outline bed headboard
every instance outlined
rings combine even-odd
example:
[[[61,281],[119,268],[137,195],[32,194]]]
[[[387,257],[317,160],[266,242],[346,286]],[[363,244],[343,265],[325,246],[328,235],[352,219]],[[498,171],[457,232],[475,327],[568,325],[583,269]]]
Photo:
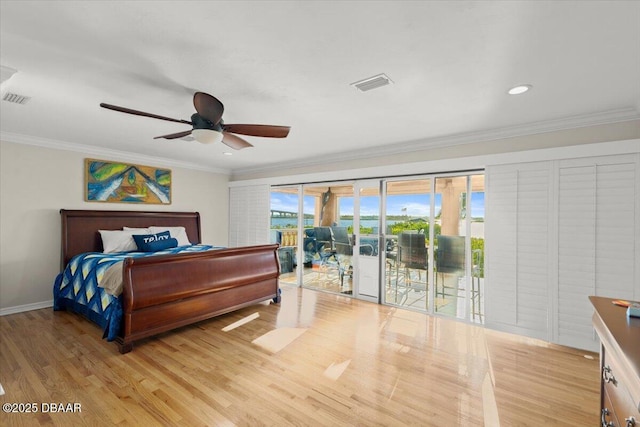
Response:
[[[88,210],[70,210],[60,209],[62,224],[62,268],[64,268],[73,256],[85,252],[99,252],[103,251],[101,238],[98,230],[121,230],[123,226],[139,228],[154,226],[184,226],[189,239],[192,243],[201,243],[201,233],[200,216],[198,212],[162,212],[128,211]]]

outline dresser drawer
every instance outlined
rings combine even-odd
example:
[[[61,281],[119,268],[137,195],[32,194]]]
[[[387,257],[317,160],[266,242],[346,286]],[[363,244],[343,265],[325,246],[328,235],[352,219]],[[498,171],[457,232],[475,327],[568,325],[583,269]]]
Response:
[[[601,427],[617,427],[621,426],[616,417],[615,411],[613,410],[613,406],[610,400],[609,394],[605,391],[603,394],[602,399],[601,420]]]
[[[633,408],[630,404],[631,401],[627,399],[620,400],[618,395],[609,393],[609,390],[605,389],[603,404],[603,421],[610,421],[614,424],[608,424],[604,423],[601,425],[605,426],[636,427],[640,427],[640,416],[638,415],[637,408]]]
[[[602,375],[603,387],[606,398],[604,401],[611,413],[618,419],[615,425],[627,427],[640,427],[640,413],[625,382],[630,380],[626,378],[618,360],[605,350],[603,360]]]

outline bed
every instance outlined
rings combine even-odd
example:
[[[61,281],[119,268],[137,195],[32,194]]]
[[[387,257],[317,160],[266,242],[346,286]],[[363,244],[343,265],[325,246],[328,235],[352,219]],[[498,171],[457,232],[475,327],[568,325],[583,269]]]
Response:
[[[70,210],[61,209],[62,230],[61,272],[54,283],[54,310],[68,310],[80,313],[104,328],[104,337],[117,344],[121,354],[131,351],[136,341],[264,301],[280,302],[278,280],[280,268],[276,244],[230,248],[218,248],[201,244],[200,215],[196,212],[150,212],[138,211]],[[103,254],[102,238],[98,230],[120,230],[124,227],[145,228],[150,226],[165,227],[183,227],[193,247],[172,248],[149,255],[130,253]],[[117,264],[120,260],[122,293],[111,296],[104,288],[82,283],[75,276],[89,276],[90,267],[77,267],[81,257],[91,258],[94,266],[102,262]],[[112,270],[103,269],[94,273],[100,280]]]

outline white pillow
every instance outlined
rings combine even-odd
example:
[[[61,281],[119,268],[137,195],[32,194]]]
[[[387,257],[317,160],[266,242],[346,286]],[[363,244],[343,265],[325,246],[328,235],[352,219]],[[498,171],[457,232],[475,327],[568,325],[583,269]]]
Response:
[[[137,232],[133,234],[153,234],[149,228],[138,228],[126,227],[127,226],[123,227],[123,230],[127,230],[134,231]]]
[[[102,239],[103,247],[103,253],[123,252],[134,251],[138,251],[137,245],[131,235],[140,233],[132,230],[99,230]]]
[[[185,227],[180,226],[176,227],[151,226],[149,228],[152,234],[156,234],[160,232],[166,231],[170,232],[171,237],[176,239],[178,243],[178,246],[182,246],[191,245],[191,243],[188,238]]]

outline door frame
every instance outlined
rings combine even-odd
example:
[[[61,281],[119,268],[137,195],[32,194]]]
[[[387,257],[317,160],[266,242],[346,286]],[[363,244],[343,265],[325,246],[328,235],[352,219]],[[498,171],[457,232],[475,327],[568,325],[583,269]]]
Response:
[[[370,179],[366,180],[356,180],[353,182],[354,198],[354,220],[353,225],[354,247],[352,263],[353,267],[353,296],[358,299],[379,303],[381,302],[382,285],[381,274],[381,265],[383,265],[380,261],[381,252],[382,218],[382,194],[381,190],[382,184],[382,179]],[[361,238],[360,228],[361,214],[361,190],[366,188],[377,190],[378,204],[378,231],[376,236],[378,244],[376,255],[365,258],[365,256],[360,254]],[[363,294],[359,292],[365,276],[362,269],[366,264],[370,264],[367,267],[375,270],[375,286],[377,295]],[[374,257],[375,259],[375,265],[372,263]]]

